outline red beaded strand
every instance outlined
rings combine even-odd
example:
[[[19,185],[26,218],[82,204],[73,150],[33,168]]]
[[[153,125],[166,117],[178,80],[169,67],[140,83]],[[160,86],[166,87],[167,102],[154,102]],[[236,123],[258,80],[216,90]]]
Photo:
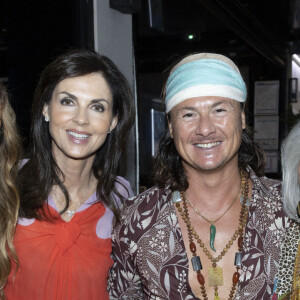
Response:
[[[192,259],[196,260],[198,258],[200,265],[201,270],[202,269],[200,259],[196,254],[197,249],[195,244],[193,240],[193,235],[200,246],[211,261],[214,268],[218,265],[216,263],[224,256],[234,240],[236,239],[237,235],[239,235],[238,242],[237,240],[239,253],[243,252],[242,251],[243,243],[243,239],[244,229],[247,219],[248,210],[246,206],[247,196],[248,198],[249,189],[248,180],[246,172],[242,172],[242,178],[241,182],[242,188],[243,201],[239,219],[239,224],[237,232],[233,236],[229,242],[221,253],[217,258],[213,258],[199,237],[196,233],[190,221],[188,209],[184,193],[181,193],[181,198],[183,201],[183,211],[178,201],[176,204],[176,206],[182,218],[186,224],[188,232],[189,240],[189,247],[193,257]],[[238,281],[240,276],[239,271],[240,268],[238,264],[236,267],[236,271],[233,275],[232,280],[232,285],[229,296],[229,300],[233,299]],[[204,300],[208,300],[207,294],[205,286],[205,279],[202,274],[200,269],[196,270],[197,275],[197,279],[200,285],[201,293]],[[214,287],[216,297],[218,294],[218,286]]]

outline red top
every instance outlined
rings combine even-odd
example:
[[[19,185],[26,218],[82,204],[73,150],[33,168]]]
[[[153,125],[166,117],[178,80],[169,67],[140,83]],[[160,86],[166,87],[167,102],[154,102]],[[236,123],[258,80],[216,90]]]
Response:
[[[33,220],[32,224],[25,226],[18,224],[16,229],[16,233],[14,243],[20,263],[19,269],[14,278],[16,265],[12,262],[12,270],[9,276],[5,291],[6,296],[8,300],[33,300],[37,299],[42,300],[72,300],[79,299],[86,300],[100,299],[102,300],[109,299],[107,291],[107,284],[108,270],[112,266],[113,262],[110,256],[111,252],[111,238],[102,239],[97,236],[96,227],[99,220],[104,214],[106,210],[103,204],[100,202],[92,205],[83,211],[77,212],[69,222],[62,220],[56,210],[49,206],[51,214],[57,216],[58,220],[53,223],[43,221]]]

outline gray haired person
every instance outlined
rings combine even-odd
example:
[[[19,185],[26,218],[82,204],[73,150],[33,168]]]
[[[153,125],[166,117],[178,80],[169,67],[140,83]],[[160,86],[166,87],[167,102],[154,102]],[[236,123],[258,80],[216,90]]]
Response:
[[[300,251],[299,247],[300,233],[300,229],[299,225],[300,221],[300,120],[292,129],[289,134],[283,142],[281,148],[281,155],[283,179],[282,185],[283,203],[286,214],[294,221],[288,230],[283,245],[282,243],[281,254],[277,277],[277,287],[274,295],[274,299],[281,297],[280,299],[300,299]]]

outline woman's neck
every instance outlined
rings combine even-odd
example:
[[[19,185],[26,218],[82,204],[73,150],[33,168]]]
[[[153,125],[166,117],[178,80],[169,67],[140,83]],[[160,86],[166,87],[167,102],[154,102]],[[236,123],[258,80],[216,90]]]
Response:
[[[82,160],[76,160],[69,158],[62,159],[58,159],[56,162],[62,173],[64,177],[60,178],[64,185],[67,189],[69,193],[76,191],[80,191],[85,189],[89,186],[91,181],[94,177],[93,173],[92,168],[94,157]]]

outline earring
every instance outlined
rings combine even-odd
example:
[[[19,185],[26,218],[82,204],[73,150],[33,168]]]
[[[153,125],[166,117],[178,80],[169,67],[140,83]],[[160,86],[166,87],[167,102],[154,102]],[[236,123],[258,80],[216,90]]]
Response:
[[[108,133],[109,135],[111,132],[111,130],[109,130]]]
[[[45,121],[48,122],[49,122],[49,118],[45,116]]]

